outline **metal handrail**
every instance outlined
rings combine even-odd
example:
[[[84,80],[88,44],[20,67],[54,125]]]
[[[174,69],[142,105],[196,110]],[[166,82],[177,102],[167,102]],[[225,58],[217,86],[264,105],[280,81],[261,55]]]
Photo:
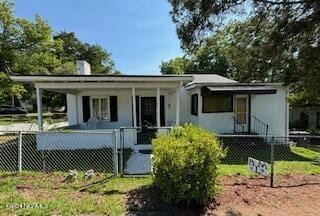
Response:
[[[239,122],[235,116],[233,116],[234,122],[234,133],[238,132],[242,133],[240,132],[244,133],[245,131],[245,126]],[[240,130],[238,130],[239,128],[240,126]]]
[[[258,134],[268,136],[269,125],[266,123],[265,123],[257,118],[258,117],[252,116],[252,129],[251,127],[252,132],[254,132]]]

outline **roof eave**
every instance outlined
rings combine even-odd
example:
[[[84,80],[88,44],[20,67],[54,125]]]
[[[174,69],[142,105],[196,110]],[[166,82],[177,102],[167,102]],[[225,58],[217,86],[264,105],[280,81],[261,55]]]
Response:
[[[281,86],[285,84],[283,83],[249,83],[245,83],[233,82],[229,82],[221,83],[223,82],[216,83],[210,82],[212,83],[207,82],[209,83],[190,83],[186,85],[186,90],[190,90],[197,87],[216,86]]]
[[[180,81],[189,82],[193,80],[193,76],[10,76],[11,79],[15,81],[22,82],[34,82],[32,83],[41,82],[176,82]]]

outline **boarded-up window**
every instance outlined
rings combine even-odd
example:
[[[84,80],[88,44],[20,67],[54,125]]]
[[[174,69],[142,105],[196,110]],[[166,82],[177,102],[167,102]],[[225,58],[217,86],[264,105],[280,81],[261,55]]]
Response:
[[[211,94],[213,95],[209,95],[203,96],[203,113],[222,112],[232,112],[232,95],[216,94]]]
[[[247,120],[247,98],[245,97],[239,97],[235,100],[237,100],[237,104],[236,108],[237,107],[236,111],[237,121],[239,124],[246,124]]]

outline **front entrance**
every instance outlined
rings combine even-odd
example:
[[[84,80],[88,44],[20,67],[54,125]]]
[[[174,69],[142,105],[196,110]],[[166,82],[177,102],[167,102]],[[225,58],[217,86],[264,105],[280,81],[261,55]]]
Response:
[[[141,126],[156,126],[156,97],[141,97]]]
[[[144,126],[151,127],[155,127],[157,124],[156,109],[156,97],[150,97],[136,96],[136,102],[137,100],[136,107],[137,125],[141,127],[146,127]],[[161,127],[165,126],[165,96],[161,94],[160,99],[160,125]]]
[[[235,102],[235,131],[238,132],[248,132],[248,124],[249,120],[248,109],[249,104],[248,103],[248,95],[236,95]]]

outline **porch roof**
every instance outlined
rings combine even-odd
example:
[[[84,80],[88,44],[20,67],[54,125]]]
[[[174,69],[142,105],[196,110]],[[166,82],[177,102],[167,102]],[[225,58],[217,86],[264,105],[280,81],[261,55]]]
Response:
[[[202,87],[201,91],[202,95],[206,95],[212,93],[227,93],[234,94],[232,93],[239,94],[275,94],[277,90],[274,87],[266,85],[260,85],[249,84],[245,85],[234,85],[214,86],[208,86]]]
[[[175,89],[179,87],[183,83],[187,83],[193,80],[192,75],[30,75],[26,76],[10,76],[13,81],[32,83],[38,88],[56,92],[64,93],[69,94],[76,94],[80,91],[84,90],[113,89],[123,89],[140,88],[144,89],[148,88]]]
[[[193,75],[115,75],[110,75],[40,75],[14,76],[10,76],[12,80],[22,82],[30,82],[34,83],[39,82],[172,82],[183,81],[188,82],[193,80]]]

